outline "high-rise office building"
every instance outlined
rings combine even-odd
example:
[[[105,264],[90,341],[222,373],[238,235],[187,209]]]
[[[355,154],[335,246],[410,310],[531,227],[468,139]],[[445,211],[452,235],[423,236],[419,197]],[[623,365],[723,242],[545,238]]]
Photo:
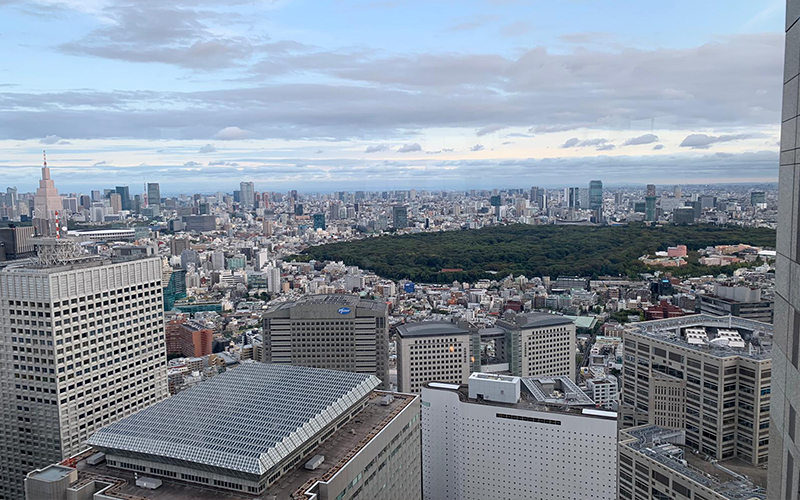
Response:
[[[646,187],[646,196],[656,196],[656,186],[652,184],[648,184]]]
[[[695,211],[694,207],[676,207],[673,211],[673,223],[677,225],[685,225],[694,224],[695,220]]]
[[[775,330],[773,352],[774,365],[772,391],[772,406],[770,412],[769,500],[796,500],[800,489],[800,438],[797,427],[797,413],[800,407],[800,296],[796,282],[792,278],[800,273],[800,246],[797,239],[800,232],[800,214],[796,200],[799,191],[800,165],[793,157],[797,147],[796,131],[798,120],[798,83],[800,76],[800,0],[787,0],[785,59],[783,82],[783,111],[781,133],[779,184],[779,201],[777,243],[775,311]]]
[[[312,218],[313,222],[313,229],[315,230],[319,229],[325,231],[326,227],[325,213],[317,213],[319,214],[314,214]]]
[[[130,191],[128,186],[116,186],[115,192],[120,195],[121,201],[121,206],[122,210],[131,210],[131,202]]]
[[[329,295],[311,295],[292,301],[284,302],[270,308],[264,313],[263,332],[263,349],[259,350],[258,360],[262,362],[331,369],[376,375],[388,388],[388,309],[386,303],[363,299],[354,295],[334,294]]]
[[[645,221],[657,221],[656,204],[657,199],[655,195],[649,195],[645,197]]]
[[[255,205],[255,199],[254,182],[240,182],[240,191],[239,200],[242,206],[246,208],[253,208]]]
[[[405,393],[420,393],[425,383],[434,381],[461,384],[465,384],[473,370],[474,358],[472,336],[470,331],[450,322],[440,321],[428,321],[404,324],[397,327],[396,341],[398,390]],[[478,356],[480,356],[480,338],[476,338],[478,345]]]
[[[33,225],[37,236],[55,236],[61,232],[60,224],[56,223],[59,218],[59,213],[62,209],[62,202],[54,183],[50,176],[50,170],[45,159],[42,171],[42,176],[34,198]]]
[[[160,206],[161,202],[160,187],[159,183],[147,183],[147,206],[149,207]]]
[[[569,208],[573,208],[575,209],[582,208],[580,202],[580,197],[581,189],[576,187],[565,188],[564,198],[566,206]]]
[[[603,203],[603,184],[601,180],[591,180],[589,187],[589,209],[596,210],[602,207]]]
[[[595,403],[568,377],[523,378],[480,373],[470,375],[468,386],[435,382],[424,384],[422,391],[422,450],[424,498],[440,500],[539,499],[585,500],[589,498],[607,500],[616,499],[617,453],[617,430],[616,413],[595,409]]]
[[[750,193],[750,202],[751,206],[758,208],[766,208],[766,195],[764,191],[754,191]]]
[[[158,257],[112,261],[81,256],[78,244],[69,239],[40,241],[39,262],[6,267],[0,273],[0,398],[3,409],[0,426],[0,499],[23,499],[22,480],[28,471],[66,458],[84,449],[86,439],[101,427],[141,410],[167,396],[166,359],[162,302],[162,261]]]
[[[75,466],[55,465],[29,473],[24,482],[29,500],[48,498],[102,498],[108,500],[130,500],[137,498],[184,500],[303,499],[330,500],[420,500],[422,496],[420,439],[419,396],[375,391],[380,382],[375,376],[328,370],[247,362],[95,433],[87,443],[94,448],[70,461]],[[136,483],[158,488],[144,491]]]
[[[700,314],[681,317],[636,323],[624,332],[623,389],[620,410],[622,428],[649,424],[686,431],[685,445],[720,461],[738,459],[755,467],[766,463],[769,445],[769,407],[772,376],[772,325],[730,316],[722,317]]]
[[[502,346],[500,350],[504,355],[509,370],[513,375],[525,377],[530,376],[565,376],[573,378],[576,376],[576,327],[574,322],[567,317],[544,313],[519,313],[508,312],[496,324],[497,328],[503,331]]]
[[[408,210],[406,206],[395,206],[392,208],[393,224],[395,229],[403,229],[408,227]]]

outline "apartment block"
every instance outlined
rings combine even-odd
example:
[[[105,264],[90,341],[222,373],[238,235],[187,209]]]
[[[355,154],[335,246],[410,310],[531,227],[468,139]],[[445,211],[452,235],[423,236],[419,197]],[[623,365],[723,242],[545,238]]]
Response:
[[[328,295],[311,295],[295,300],[281,303],[264,312],[263,331],[263,344],[255,349],[261,362],[330,369],[376,375],[383,383],[383,388],[388,388],[388,309],[386,303],[363,299],[355,295],[332,294]]]
[[[398,382],[398,391],[408,393],[421,393],[423,384],[434,381],[462,384],[466,383],[472,371],[473,360],[472,351],[472,336],[470,331],[450,322],[430,321],[404,324],[397,327],[396,341]]]
[[[84,449],[86,439],[100,428],[158,402],[168,395],[163,315],[161,259],[103,260],[82,256],[77,245],[70,240],[39,241],[42,248],[39,262],[8,266],[0,272],[0,402],[2,406],[0,425],[0,499],[23,499],[22,480],[27,472],[70,456]]]
[[[648,424],[685,430],[685,445],[718,460],[739,459],[754,466],[766,464],[769,446],[769,426],[772,362],[772,325],[730,316],[718,317],[703,314],[634,324],[624,332],[623,388],[620,409],[620,426],[626,428]]]

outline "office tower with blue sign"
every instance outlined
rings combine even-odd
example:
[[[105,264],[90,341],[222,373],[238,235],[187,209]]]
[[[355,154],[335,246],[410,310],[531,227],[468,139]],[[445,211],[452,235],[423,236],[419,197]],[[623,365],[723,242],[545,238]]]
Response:
[[[375,375],[381,380],[384,388],[388,388],[388,306],[383,302],[363,299],[356,295],[332,294],[328,295],[313,295],[275,305],[264,313],[263,342],[254,344],[254,358],[262,362],[338,370]]]

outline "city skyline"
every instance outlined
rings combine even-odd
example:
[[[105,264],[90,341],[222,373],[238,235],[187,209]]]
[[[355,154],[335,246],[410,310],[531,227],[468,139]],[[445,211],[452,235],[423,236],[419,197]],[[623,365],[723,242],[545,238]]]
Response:
[[[36,184],[42,148],[51,153],[53,173],[67,190],[101,179],[129,185],[180,182],[189,190],[234,179],[248,179],[277,191],[305,184],[311,190],[376,189],[389,183],[393,189],[452,189],[491,188],[510,183],[553,185],[567,172],[580,183],[601,177],[608,186],[626,182],[703,183],[723,178],[735,182],[775,182],[777,172],[783,7],[771,1],[644,6],[620,1],[613,9],[583,1],[544,7],[523,2],[474,1],[423,7],[414,2],[355,4],[279,1],[262,4],[182,1],[167,7],[147,2],[129,5],[113,0],[64,4],[48,2],[4,3],[0,25],[10,57],[2,64],[0,139],[0,169],[10,186]],[[660,20],[652,28],[633,21],[644,16]],[[688,20],[683,7],[693,10]]]

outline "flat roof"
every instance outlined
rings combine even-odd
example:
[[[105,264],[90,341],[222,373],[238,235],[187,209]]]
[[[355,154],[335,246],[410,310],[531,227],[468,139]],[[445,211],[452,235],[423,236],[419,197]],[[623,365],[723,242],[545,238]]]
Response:
[[[71,468],[58,465],[52,465],[43,469],[29,473],[27,477],[34,478],[41,481],[53,482],[58,481],[66,477],[74,470]]]
[[[381,405],[381,399],[389,392],[373,391],[370,395],[366,407],[345,425],[339,429],[308,456],[323,454],[326,460],[315,470],[311,471],[304,468],[307,459],[302,460],[258,498],[289,498],[299,491],[307,489],[304,485],[312,484],[317,481],[327,481],[347,463],[348,457],[352,457],[369,442],[369,438],[384,428],[404,409],[419,396],[391,393],[395,397],[387,406]],[[154,476],[162,480],[162,486],[155,490],[147,490],[135,486],[134,472],[110,467],[105,463],[92,466],[81,460],[77,465],[80,482],[95,475],[107,481],[111,478],[120,478],[120,484],[108,496],[112,498],[122,498],[129,499],[128,494],[139,500],[142,496],[149,500],[253,500],[256,496],[251,493],[239,493],[207,486],[196,485],[161,476]],[[90,456],[95,450],[84,453],[84,458]]]
[[[536,312],[522,313],[523,319],[521,323],[517,323],[517,326],[523,328],[536,328],[569,324],[574,323],[573,320],[565,316],[553,314]],[[511,321],[504,321],[504,323],[515,324]],[[517,315],[518,318],[521,315]]]
[[[268,314],[284,310],[303,305],[319,305],[348,306],[382,312],[388,309],[387,303],[375,300],[364,299],[357,295],[336,293],[338,294],[319,294],[306,296],[296,299],[280,303],[270,307],[264,314]]]
[[[119,450],[191,462],[203,465],[258,475],[266,473],[309,439],[370,393],[380,382],[377,376],[305,367],[248,362],[99,430],[86,441],[90,446],[111,452]]]
[[[468,335],[469,331],[462,328],[452,322],[444,321],[426,321],[424,322],[407,323],[397,326],[397,332],[401,337],[406,338],[446,335]]]

